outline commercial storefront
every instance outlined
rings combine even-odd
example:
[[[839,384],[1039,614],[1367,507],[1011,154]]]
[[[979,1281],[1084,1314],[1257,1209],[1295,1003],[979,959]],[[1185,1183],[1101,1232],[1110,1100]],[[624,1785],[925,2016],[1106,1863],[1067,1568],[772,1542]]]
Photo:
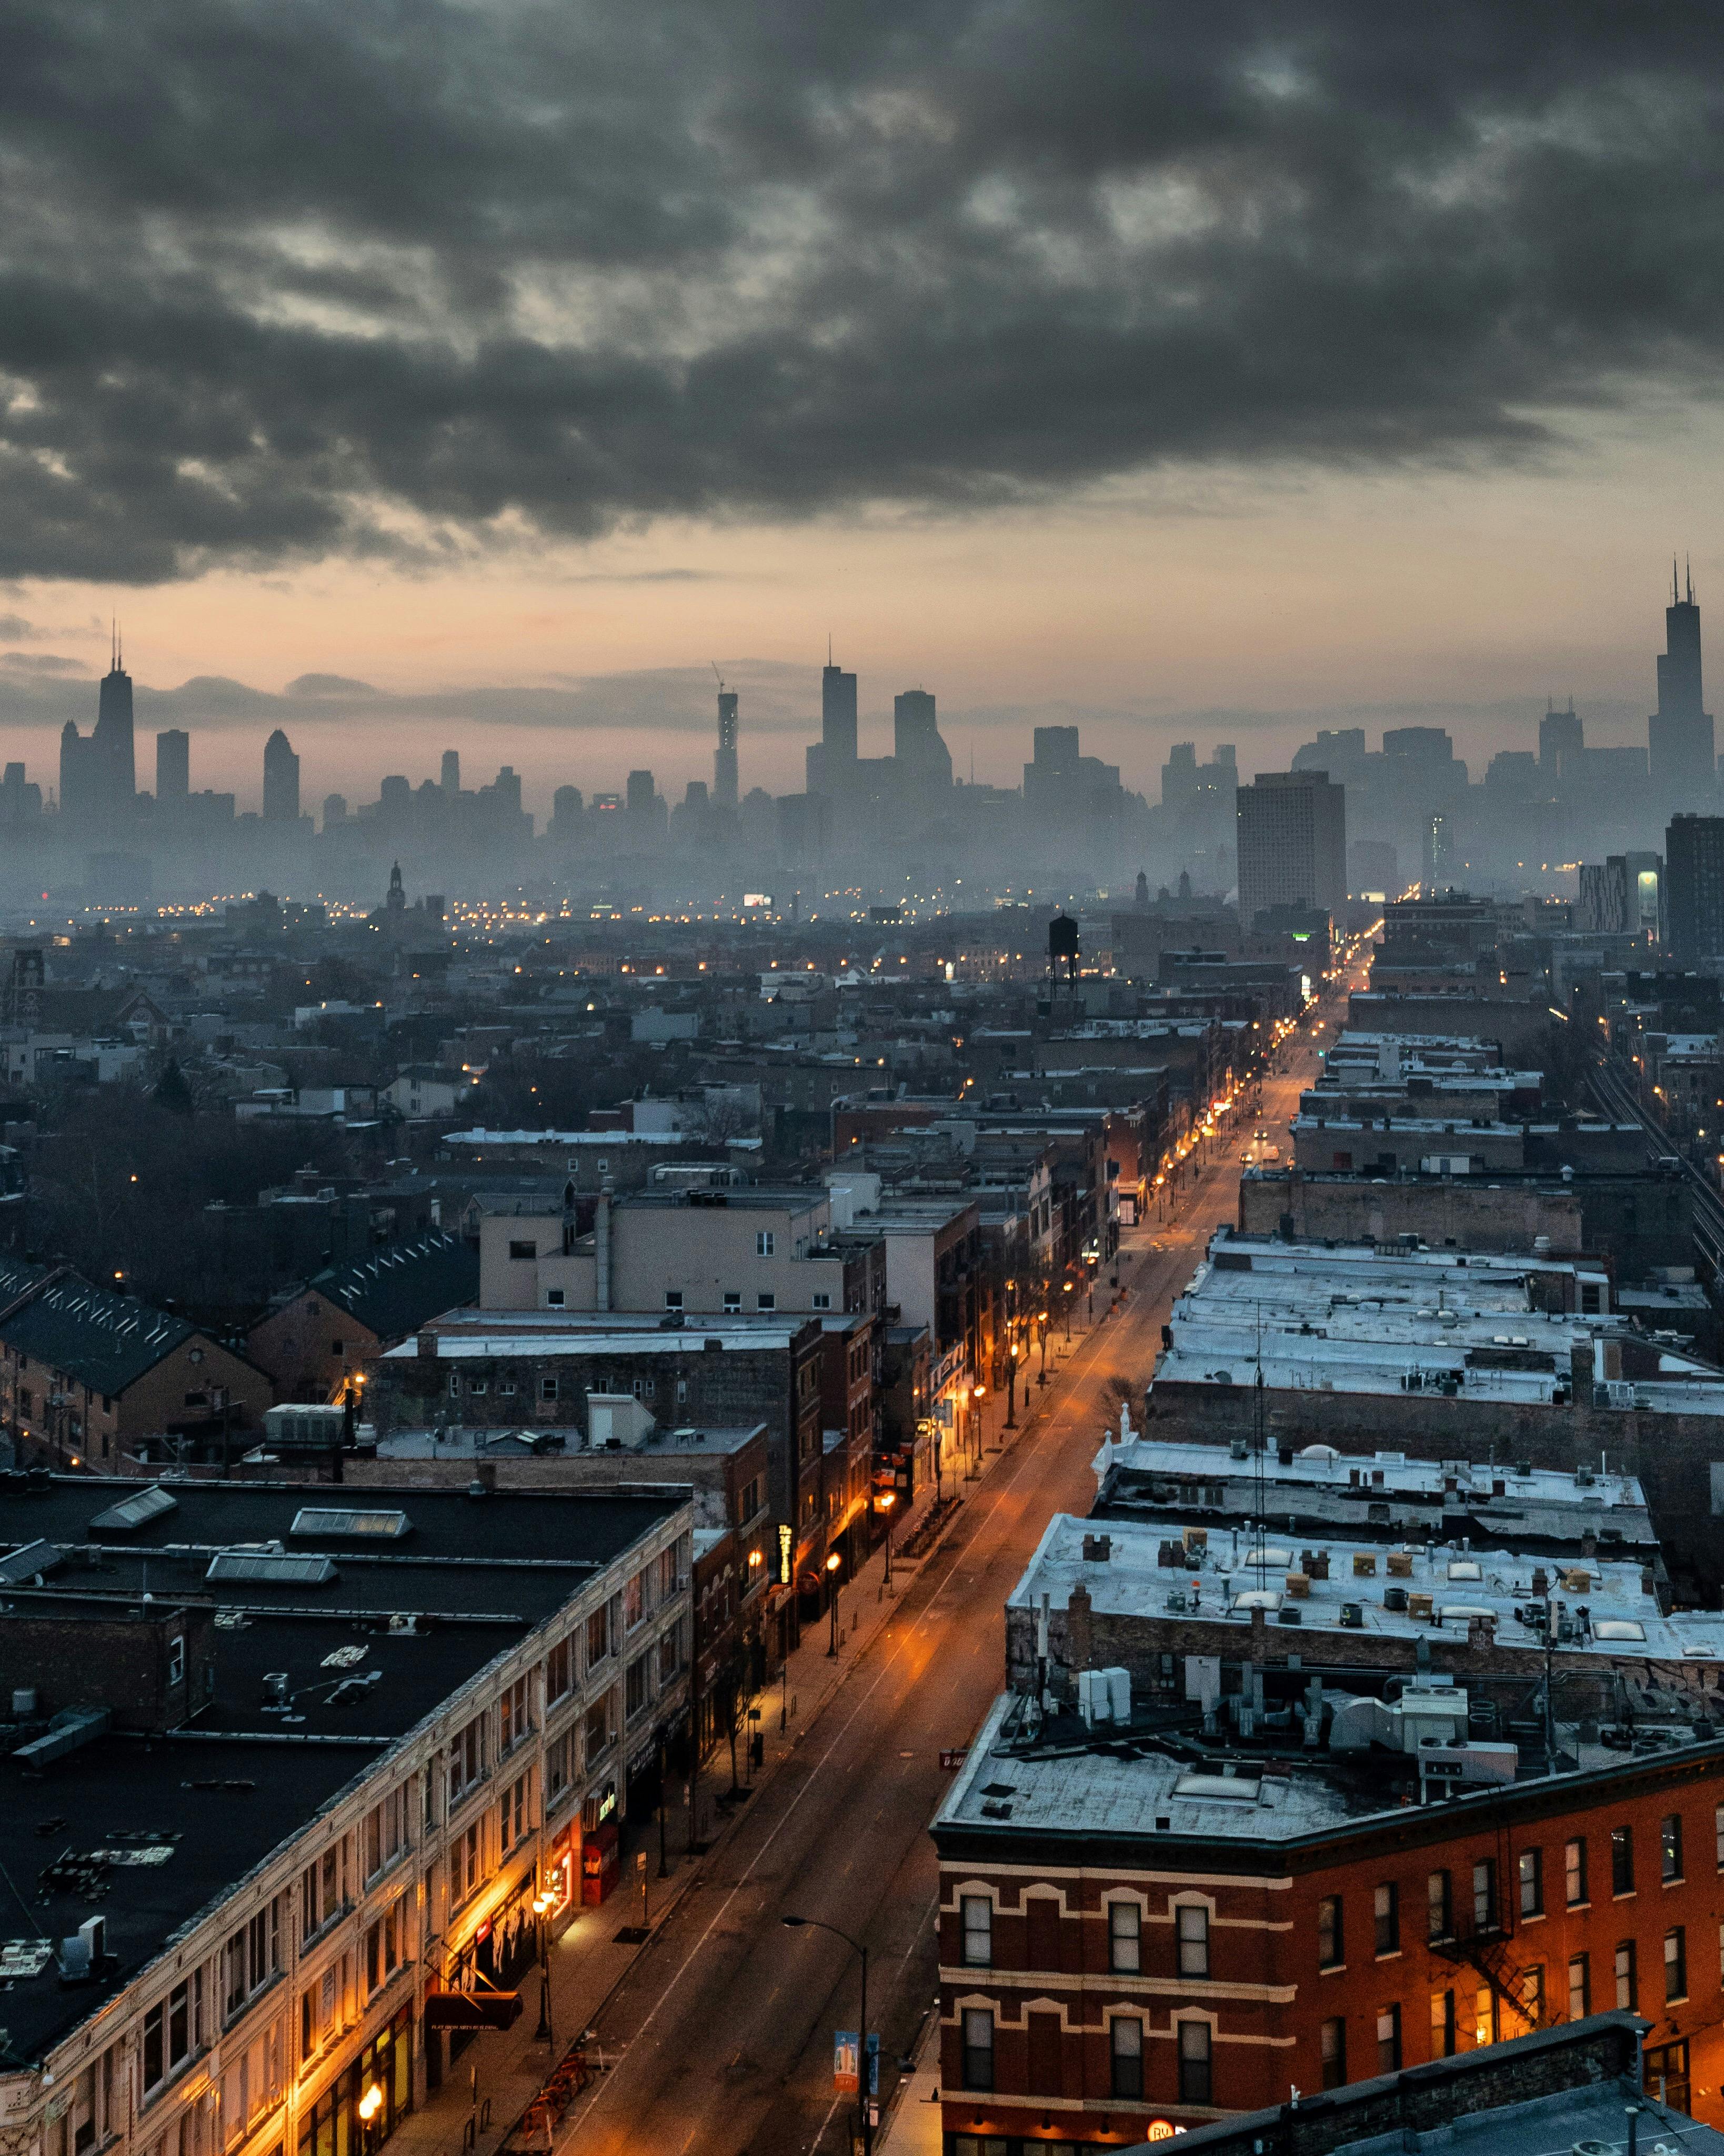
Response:
[[[413,2015],[411,2005],[403,2005],[387,2025],[300,2115],[297,2156],[371,2156],[390,2138],[398,2122],[412,2109]]]

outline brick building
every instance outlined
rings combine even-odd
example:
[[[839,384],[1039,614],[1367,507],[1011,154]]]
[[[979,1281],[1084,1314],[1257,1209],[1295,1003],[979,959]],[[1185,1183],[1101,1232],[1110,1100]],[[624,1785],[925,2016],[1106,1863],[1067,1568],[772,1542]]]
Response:
[[[459,1235],[433,1231],[346,1265],[327,1268],[278,1299],[247,1335],[247,1353],[273,1380],[278,1400],[314,1402],[338,1398],[347,1381],[386,1350],[416,1331],[429,1317],[475,1301],[479,1291],[480,1265],[478,1252]]]
[[[64,1269],[8,1260],[0,1262],[0,1421],[23,1460],[69,1466],[88,1462],[108,1472],[127,1471],[127,1462],[215,1457],[252,1440],[272,1394],[267,1374],[189,1322],[127,1296],[95,1287]]]
[[[366,1404],[383,1445],[402,1430],[524,1429],[562,1437],[566,1449],[597,1444],[635,1452],[653,1429],[767,1427],[767,1498],[777,1543],[769,1593],[776,1656],[782,1658],[803,1620],[824,1613],[826,1558],[829,1550],[821,1394],[825,1338],[819,1317],[720,1316],[685,1325],[673,1317],[526,1310],[522,1312],[449,1313],[378,1360]],[[614,1412],[613,1403],[639,1409],[639,1419]],[[593,1401],[598,1401],[601,1428],[595,1431]]]
[[[1468,1698],[1451,1686],[1410,1687],[1393,1704],[1339,1691],[1342,1678],[1306,1676],[1303,1702],[1260,1690],[1254,1720],[1160,1717],[1152,1707],[1103,1724],[1008,1697],[991,1713],[933,1825],[940,1868],[942,2085],[948,2156],[1026,2156],[1049,2143],[1079,2151],[1119,2148],[1177,2128],[1463,2052],[1619,2005],[1646,2016],[1648,2080],[1703,2120],[1723,2117],[1720,1914],[1724,1912],[1724,1747],[1709,1722],[1667,1716],[1634,1752],[1611,1748],[1617,1729],[1557,1723],[1551,1752],[1470,1737]],[[1354,1747],[1361,1712],[1379,1733]]]

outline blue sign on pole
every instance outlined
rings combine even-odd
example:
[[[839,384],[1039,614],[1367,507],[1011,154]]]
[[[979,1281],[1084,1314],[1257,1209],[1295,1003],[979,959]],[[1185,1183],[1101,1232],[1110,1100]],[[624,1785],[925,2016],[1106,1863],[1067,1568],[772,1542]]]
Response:
[[[866,2088],[868,2095],[878,2097],[880,2090],[880,2037],[878,2031],[869,2033],[866,2038],[867,2076]]]

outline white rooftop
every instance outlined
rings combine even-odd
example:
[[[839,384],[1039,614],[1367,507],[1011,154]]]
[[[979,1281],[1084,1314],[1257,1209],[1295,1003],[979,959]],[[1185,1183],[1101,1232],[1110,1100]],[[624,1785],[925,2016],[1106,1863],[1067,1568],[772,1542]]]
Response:
[[[1724,1413],[1724,1371],[1667,1342],[1638,1335],[1624,1316],[1540,1310],[1534,1301],[1553,1281],[1569,1280],[1564,1299],[1606,1301],[1609,1281],[1593,1260],[1294,1242],[1220,1231],[1170,1314],[1171,1345],[1158,1358],[1153,1382],[1250,1385],[1260,1366],[1268,1389],[1358,1393],[1439,1391],[1451,1396],[1546,1406],[1570,1393],[1577,1348],[1588,1383],[1604,1383],[1607,1343],[1633,1335],[1655,1361],[1655,1373],[1635,1379],[1619,1404],[1668,1412]]]
[[[1472,1617],[1493,1619],[1497,1647],[1542,1652],[1544,1629],[1527,1620],[1535,1603],[1533,1573],[1542,1568],[1559,1618],[1556,1656],[1724,1664],[1724,1612],[1662,1612],[1638,1562],[1525,1556],[1509,1548],[1409,1543],[1397,1548],[1325,1533],[1290,1537],[1196,1520],[1181,1524],[1090,1520],[1054,1514],[1006,1608],[1034,1613],[1044,1595],[1062,1613],[1081,1583],[1095,1612],[1172,1625],[1234,1620],[1245,1635],[1253,1601],[1263,1606],[1277,1645],[1298,1651],[1304,1634],[1325,1632],[1324,1653],[1342,1659],[1348,1634],[1429,1642],[1448,1655],[1465,1656]],[[1186,1559],[1172,1567],[1159,1561],[1163,1542],[1189,1540]],[[1328,1557],[1328,1578],[1313,1576],[1306,1553]],[[1298,1609],[1299,1627],[1280,1625],[1282,1611]],[[1103,1538],[1110,1549],[1106,1558],[1083,1554]],[[1290,1573],[1306,1582],[1303,1590],[1288,1585]],[[1343,1607],[1357,1613],[1357,1622],[1343,1620]]]

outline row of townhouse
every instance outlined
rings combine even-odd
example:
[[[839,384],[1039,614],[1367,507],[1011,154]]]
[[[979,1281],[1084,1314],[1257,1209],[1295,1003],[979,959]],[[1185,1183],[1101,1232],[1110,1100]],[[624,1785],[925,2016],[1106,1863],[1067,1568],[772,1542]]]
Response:
[[[13,1506],[0,1558],[9,1599],[0,1621],[0,1675],[16,1718],[0,1788],[0,1840],[31,1870],[44,1938],[0,1948],[9,1985],[0,2073],[0,2144],[13,2156],[344,2156],[377,2149],[469,2045],[515,2010],[505,1998],[575,1905],[609,1886],[623,1811],[653,1801],[665,1760],[686,1741],[693,1509],[685,1493],[500,1496],[345,1489],[334,1506],[280,1486],[110,1484],[60,1477]]]

